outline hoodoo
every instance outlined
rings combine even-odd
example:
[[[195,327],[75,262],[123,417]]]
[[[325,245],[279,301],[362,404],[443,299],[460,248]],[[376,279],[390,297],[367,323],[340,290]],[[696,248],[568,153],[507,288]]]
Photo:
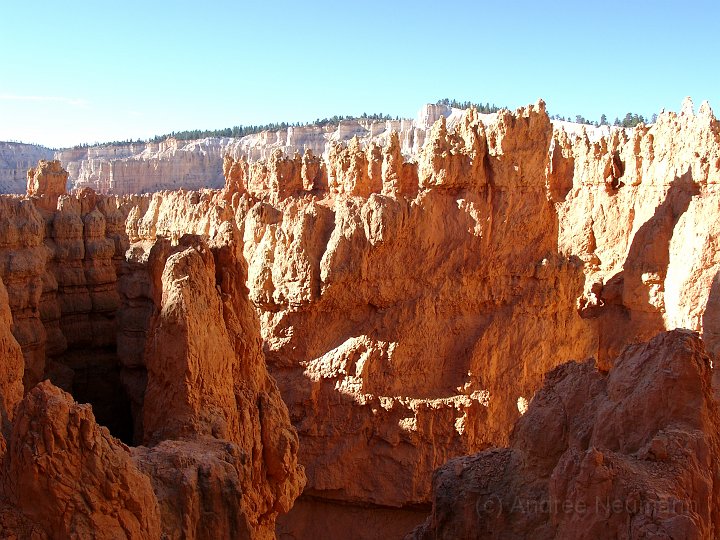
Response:
[[[659,534],[679,538],[711,538],[718,531],[717,403],[712,384],[720,344],[719,237],[720,126],[706,102],[696,111],[689,100],[679,113],[662,112],[653,124],[592,130],[550,121],[543,101],[514,111],[429,116],[414,160],[407,157],[408,134],[388,132],[382,140],[359,137],[288,155],[275,144],[263,159],[240,153],[224,156],[224,188],[109,195],[87,188],[66,193],[67,176],[58,162],[41,162],[29,175],[27,196],[0,196],[0,319],[2,435],[0,442],[0,527],[22,538],[93,533],[106,538],[404,538],[522,538],[595,538]]]

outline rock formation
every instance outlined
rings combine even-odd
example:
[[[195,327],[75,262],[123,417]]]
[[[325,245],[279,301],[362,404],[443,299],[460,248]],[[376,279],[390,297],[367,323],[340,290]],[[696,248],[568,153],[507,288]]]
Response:
[[[470,113],[453,131],[438,121],[416,167],[406,163],[401,170],[390,146],[379,157],[355,145],[337,149],[326,163],[327,186],[318,197],[300,189],[302,179],[290,177],[291,191],[274,191],[265,168],[246,166],[240,189],[261,200],[243,216],[251,297],[260,310],[267,357],[301,437],[301,459],[308,471],[308,487],[295,510],[280,522],[282,532],[300,537],[321,534],[308,513],[326,514],[334,501],[374,506],[360,520],[369,524],[380,509],[421,507],[428,500],[430,471],[453,454],[462,454],[509,442],[510,428],[540,386],[544,373],[566,360],[596,357],[606,370],[625,345],[679,325],[703,332],[712,351],[713,294],[711,284],[719,268],[711,240],[718,174],[718,126],[708,109],[662,114],[654,127],[614,131],[610,139],[574,138],[552,127],[540,105],[517,113],[501,112],[496,123],[486,126]],[[688,258],[683,239],[699,236],[693,256]],[[673,305],[655,293],[660,285],[674,291]],[[399,174],[406,179],[405,196],[395,188]],[[667,145],[688,148],[676,155]],[[303,528],[293,530],[294,514]]]
[[[74,188],[88,187],[98,192],[119,194],[144,193],[168,189],[198,189],[206,187],[217,188],[223,186],[222,160],[233,139],[207,139],[192,141],[180,141],[171,138],[159,143],[137,143],[118,146],[112,145],[60,151],[55,156],[68,168]]]
[[[161,531],[158,504],[148,477],[139,470],[126,446],[112,437],[106,428],[96,424],[90,405],[77,405],[68,394],[46,381],[33,388],[19,406],[8,446],[2,487],[7,513],[24,523],[21,529],[8,531],[23,537],[68,538],[75,536],[112,539],[119,538],[159,538]],[[0,511],[0,520],[8,519]]]
[[[36,165],[41,160],[53,160],[54,150],[42,146],[29,144],[8,142],[0,142],[0,193],[6,194],[13,193],[24,193],[26,186],[26,174],[28,170]]]
[[[228,155],[237,160],[243,158],[251,163],[268,160],[277,152],[289,156],[308,153],[327,159],[335,146],[348,143],[355,137],[363,148],[372,145],[383,147],[393,144],[391,139],[395,133],[400,151],[405,158],[416,159],[429,137],[430,131],[437,120],[445,117],[448,128],[452,129],[461,122],[465,115],[464,110],[437,104],[427,104],[420,109],[415,119],[377,121],[364,119],[344,120],[337,125],[308,125],[248,135],[241,138],[223,138],[215,137],[186,141],[169,138],[162,142],[107,144],[56,150],[18,143],[0,143],[0,193],[24,193],[25,171],[40,159],[58,159],[69,173],[71,187],[77,189],[88,187],[97,192],[118,194],[149,193],[163,190],[217,188],[224,185],[223,158]],[[554,125],[574,134],[588,133],[593,140],[609,133],[610,128],[606,126],[599,128],[555,120]],[[495,122],[497,114],[479,114],[486,126]]]
[[[607,133],[569,133],[552,124],[541,101],[535,105],[487,117],[470,111],[460,116],[429,110],[427,137],[415,161],[404,159],[405,133],[388,134],[385,146],[358,137],[320,151],[285,154],[276,147],[264,161],[228,156],[222,164],[227,182],[222,190],[170,191],[113,197],[85,190],[69,195],[0,198],[0,276],[7,286],[15,336],[25,356],[25,392],[45,377],[92,406],[96,419],[129,444],[147,444],[130,451],[139,470],[150,477],[164,530],[208,531],[200,517],[213,507],[217,530],[270,536],[275,515],[290,508],[304,481],[296,460],[304,466],[308,484],[288,514],[278,518],[277,534],[284,539],[348,534],[355,538],[402,537],[424,519],[430,509],[432,472],[452,458],[511,444],[511,430],[542,385],[546,373],[567,361],[594,358],[604,374],[626,346],[679,326],[700,332],[713,359],[719,349],[717,287],[720,262],[715,247],[720,169],[720,127],[706,104],[696,114],[689,102],[680,113],[662,112],[654,125]],[[287,418],[300,435],[298,448]]]
[[[143,440],[150,450],[137,449],[137,459],[153,480],[167,529],[185,532],[188,538],[246,537],[273,538],[276,515],[288,511],[304,486],[305,476],[297,463],[298,439],[276,386],[265,369],[257,319],[248,300],[244,282],[244,264],[238,258],[238,246],[229,225],[211,248],[197,236],[183,236],[176,247],[166,240],[155,243],[149,256],[149,270],[157,309],[151,321],[145,356],[147,379],[142,412]],[[203,516],[208,512],[214,514],[210,523]]]
[[[94,535],[100,538],[273,538],[276,515],[289,510],[305,484],[305,474],[297,461],[298,439],[276,385],[266,371],[257,317],[249,301],[238,231],[225,221],[210,242],[185,234],[177,247],[163,239],[131,241],[124,226],[131,210],[123,204],[143,204],[144,198],[121,201],[113,197],[98,197],[89,189],[70,196],[59,192],[67,175],[55,162],[42,164],[30,174],[32,199],[6,198],[2,272],[11,295],[0,284],[0,342],[4,355],[0,386],[2,431],[0,441],[0,530],[23,537],[47,538]],[[71,396],[47,381],[34,384],[46,377],[93,405],[77,405]],[[127,442],[145,443],[145,447],[129,448],[96,422],[96,417]],[[11,333],[11,310],[15,321],[13,333],[23,339],[31,333],[22,328],[40,328],[31,339],[16,340]],[[147,303],[139,311],[133,301],[145,297]],[[24,374],[26,393],[20,405]],[[34,249],[43,255],[33,260]]]
[[[720,412],[712,392],[711,360],[695,333],[677,330],[660,334],[647,343],[627,347],[608,374],[597,369],[593,362],[564,364],[548,374],[545,383],[513,430],[509,448],[487,450],[478,454],[451,460],[436,472],[433,481],[433,512],[425,524],[408,537],[417,539],[498,538],[579,539],[656,538],[716,539],[720,525],[720,476],[718,472]]]
[[[2,369],[0,376],[0,459],[5,450],[5,439],[9,435],[10,425],[14,416],[14,410],[23,397],[23,391],[22,380],[24,368],[24,361],[21,348],[11,333],[12,318],[7,291],[4,285],[0,279],[0,353],[2,357]]]
[[[45,287],[45,268],[47,257],[47,251],[43,243],[43,236],[45,225],[42,217],[32,200],[9,196],[0,198],[0,278],[4,281],[7,291],[9,307],[12,312],[12,333],[21,346],[25,361],[24,377],[28,389],[41,379],[45,369],[45,349],[47,341],[47,331],[41,320],[41,301]]]
[[[422,147],[433,124],[441,117],[447,118],[448,125],[452,127],[462,119],[464,111],[443,105],[425,105],[420,109],[417,119],[378,121],[359,119],[342,121],[336,126],[310,125],[248,135],[238,139],[228,138],[209,138],[187,141],[170,138],[162,142],[104,145],[62,150],[55,153],[55,158],[61,161],[69,173],[74,188],[90,187],[98,192],[119,194],[148,193],[162,190],[216,188],[224,186],[223,159],[228,154],[236,160],[243,157],[250,162],[270,160],[276,152],[290,156],[296,153],[327,157],[335,146],[357,138],[364,147],[370,144],[386,146],[392,134],[397,132],[402,153],[406,156],[416,156]],[[494,119],[494,115],[481,115],[488,123]]]
[[[56,203],[59,196],[67,192],[66,186],[68,177],[68,173],[63,169],[59,161],[50,161],[40,160],[36,168],[31,168],[27,174],[27,195],[32,196],[41,195],[45,197],[52,203]]]

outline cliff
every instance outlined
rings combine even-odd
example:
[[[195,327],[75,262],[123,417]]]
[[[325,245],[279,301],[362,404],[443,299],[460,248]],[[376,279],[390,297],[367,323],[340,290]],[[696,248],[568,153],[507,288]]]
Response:
[[[92,535],[101,538],[273,538],[276,515],[288,511],[305,484],[305,475],[297,460],[298,440],[277,387],[267,372],[261,348],[259,325],[245,289],[245,265],[239,254],[237,231],[225,225],[210,246],[200,237],[183,236],[178,247],[166,240],[132,245],[124,228],[128,210],[115,198],[98,197],[89,189],[72,196],[64,194],[67,175],[58,162],[41,162],[28,175],[28,198],[5,197],[2,279],[8,283],[8,293],[0,286],[0,342],[3,346],[2,427],[0,447],[0,531],[27,537],[49,538]],[[132,299],[142,299],[139,310]]]
[[[27,170],[36,165],[39,160],[48,160],[53,158],[54,150],[37,145],[8,142],[0,142],[0,193],[4,194],[13,193],[25,193],[26,177]]]
[[[0,193],[23,193],[25,171],[41,159],[58,159],[69,173],[70,187],[76,189],[88,187],[99,193],[128,194],[180,189],[221,188],[224,184],[222,165],[225,155],[253,162],[268,160],[278,151],[288,156],[308,153],[326,159],[336,147],[356,138],[363,147],[373,144],[383,147],[388,145],[393,132],[397,133],[401,154],[407,159],[416,160],[427,139],[433,124],[443,116],[449,129],[453,129],[463,118],[465,111],[443,105],[427,104],[420,109],[415,119],[379,121],[363,119],[344,120],[335,126],[312,125],[291,127],[276,131],[266,131],[236,139],[230,138],[209,138],[187,141],[169,138],[162,142],[99,145],[54,151],[41,147],[3,142],[7,147],[0,147]],[[568,122],[553,121],[556,126],[562,126],[568,133],[579,134],[585,128],[593,139],[610,132],[608,127],[594,128]],[[496,114],[478,115],[486,125],[495,122]]]
[[[260,312],[267,357],[300,434],[301,461],[306,465],[309,486],[291,514],[281,520],[279,531],[295,538],[330,533],[314,517],[333,511],[333,501],[375,508],[353,516],[367,525],[366,533],[354,528],[356,537],[370,537],[380,509],[396,508],[404,520],[429,500],[431,471],[450,457],[509,443],[510,430],[542,383],[544,374],[566,360],[595,357],[606,370],[625,345],[681,326],[702,332],[711,351],[716,351],[714,279],[719,269],[713,241],[720,163],[718,159],[718,124],[705,104],[696,115],[688,102],[680,114],[664,113],[652,127],[612,131],[609,137],[572,136],[552,127],[542,105],[498,115],[497,122],[487,126],[471,113],[452,131],[443,120],[436,123],[416,165],[403,162],[393,144],[383,150],[351,144],[334,152],[310,178],[310,161],[273,156],[266,164],[228,163],[227,171],[235,189],[258,202],[246,212],[238,201],[244,232],[250,294]],[[383,521],[384,530],[392,536],[392,526]]]
[[[597,370],[592,362],[564,364],[548,374],[545,383],[513,430],[509,448],[495,449],[450,461],[434,474],[433,512],[425,524],[407,537],[417,539],[497,538],[510,539],[528,538],[551,539],[681,538],[690,539],[717,538],[720,524],[720,482],[716,466],[720,444],[717,433],[720,416],[712,390],[711,360],[695,333],[677,330],[656,336],[650,342],[627,347],[608,374]]]
[[[332,145],[324,158],[311,151],[289,155],[276,148],[265,161],[225,158],[223,190],[165,191],[145,195],[105,196],[86,189],[72,196],[4,197],[0,276],[6,283],[16,336],[24,354],[26,391],[47,374],[79,400],[90,402],[98,419],[129,443],[152,446],[131,451],[139,470],[151,478],[163,526],[198,531],[198,520],[184,523],[170,509],[183,508],[198,517],[200,500],[242,509],[243,524],[222,521],[222,530],[251,529],[269,536],[276,514],[289,508],[304,483],[296,459],[304,468],[308,484],[288,514],[279,517],[276,531],[282,539],[345,535],[353,538],[402,537],[431,512],[433,471],[453,458],[515,443],[513,428],[535,404],[547,373],[571,360],[597,359],[594,375],[573,374],[574,380],[609,380],[626,346],[679,327],[699,332],[711,359],[718,353],[717,277],[720,265],[715,244],[720,172],[720,127],[708,105],[660,114],[655,125],[604,133],[569,133],[552,123],[541,103],[488,117],[471,112],[453,117],[429,112],[425,123],[433,122],[415,161],[403,157],[403,134],[388,135],[385,146],[358,140]],[[166,465],[173,451],[192,470],[208,471],[208,483],[188,483],[187,491],[169,493],[169,486],[184,481]],[[232,465],[227,496],[218,496],[221,462]],[[652,346],[660,358],[675,342],[662,339]],[[635,451],[608,445],[622,462]],[[580,429],[591,429],[599,420],[587,414]],[[242,466],[256,472],[247,491]],[[711,514],[697,522],[700,530],[716,521]],[[249,450],[250,440],[277,451]],[[696,422],[693,428],[707,434],[712,424]],[[700,411],[711,402],[698,400],[691,406]],[[692,469],[677,478],[701,478]],[[708,367],[695,378],[707,382]],[[244,449],[236,456],[225,443]],[[690,492],[684,501],[702,501]]]
[[[221,187],[224,182],[222,174],[222,160],[233,139],[205,139],[194,141],[179,141],[172,138],[160,143],[138,143],[123,145],[110,145],[58,151],[55,156],[69,172],[73,187],[79,189],[89,187],[98,192],[119,194],[142,193],[170,189],[198,189],[206,187]]]
[[[386,145],[392,131],[398,132],[402,154],[415,157],[423,145],[433,123],[443,115],[452,127],[463,116],[463,111],[442,105],[425,105],[420,111],[416,120],[375,121],[360,119],[342,121],[336,126],[309,125],[253,134],[237,139],[225,138],[210,138],[188,141],[180,141],[170,138],[160,143],[136,143],[120,145],[107,145],[57,151],[55,156],[69,172],[70,182],[74,188],[89,187],[100,193],[128,194],[180,189],[220,188],[224,183],[222,165],[224,156],[229,155],[236,159],[243,157],[251,162],[267,160],[277,151],[290,156],[297,152],[303,154],[308,151],[317,156],[327,156],[337,144],[346,143],[356,136],[363,146],[372,142],[381,146]],[[495,115],[484,115],[489,120]]]

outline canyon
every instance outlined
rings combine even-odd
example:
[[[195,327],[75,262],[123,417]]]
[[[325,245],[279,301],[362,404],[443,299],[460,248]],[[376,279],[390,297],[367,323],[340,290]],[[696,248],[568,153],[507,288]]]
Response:
[[[273,141],[258,152],[217,150],[223,181],[217,189],[175,189],[143,194],[128,170],[123,189],[93,179],[67,194],[68,172],[59,161],[42,161],[27,175],[26,194],[0,196],[0,345],[3,349],[0,528],[22,538],[97,531],[126,538],[318,538],[522,538],[534,531],[546,538],[613,538],[630,525],[628,538],[660,531],[693,539],[717,536],[718,512],[716,358],[720,348],[718,213],[720,206],[720,126],[708,104],[685,101],[680,112],[662,112],[654,125],[596,131],[553,124],[542,101],[511,113],[429,112],[421,135],[390,124],[376,140],[356,137],[300,152]],[[600,497],[616,500],[680,500],[679,510],[653,521],[624,506],[604,530],[597,513],[544,511],[545,501],[590,502]],[[531,501],[536,512],[514,510],[515,500]]]
[[[335,124],[313,124],[251,134],[240,138],[214,137],[192,140],[179,140],[171,136],[161,141],[84,145],[74,148],[52,150],[44,147],[14,143],[0,143],[0,193],[25,193],[25,172],[40,159],[58,159],[69,174],[68,189],[88,187],[102,194],[132,194],[181,189],[221,188],[224,184],[223,161],[225,154],[237,159],[243,158],[251,162],[268,160],[276,151],[288,155],[309,153],[326,159],[335,146],[345,144],[356,137],[363,147],[373,143],[385,147],[392,132],[398,132],[402,155],[407,159],[416,158],[424,144],[432,126],[441,116],[445,116],[448,128],[453,128],[463,117],[465,111],[440,104],[425,104],[414,119],[380,121],[360,118],[342,120]],[[568,122],[554,122],[570,132],[577,132],[581,126]],[[607,132],[610,128],[588,128],[592,136]],[[484,114],[480,116],[486,124],[492,123],[497,114]]]

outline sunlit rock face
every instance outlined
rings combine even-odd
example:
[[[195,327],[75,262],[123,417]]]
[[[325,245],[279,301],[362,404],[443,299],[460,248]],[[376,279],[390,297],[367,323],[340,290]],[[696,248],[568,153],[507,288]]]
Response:
[[[242,238],[231,222],[224,222],[210,241],[195,235],[183,235],[178,243],[153,235],[152,241],[129,236],[125,225],[134,208],[145,203],[144,198],[121,199],[99,196],[87,188],[71,195],[64,194],[67,174],[57,162],[42,162],[28,174],[28,198],[5,197],[0,290],[0,344],[3,366],[0,388],[0,531],[24,538],[63,538],[75,535],[103,538],[274,538],[276,515],[289,511],[305,484],[304,468],[298,462],[298,438],[276,384],[266,370],[258,319],[246,291],[246,264],[242,256]]]
[[[327,157],[338,144],[345,144],[355,137],[363,147],[372,144],[385,146],[393,132],[397,133],[402,152],[406,157],[417,156],[434,122],[441,117],[446,117],[449,125],[454,126],[464,116],[464,111],[441,105],[425,105],[420,110],[416,119],[377,121],[366,119],[344,120],[335,125],[314,125],[291,127],[276,131],[267,131],[238,138],[210,138],[182,141],[171,138],[161,142],[117,144],[104,145],[58,150],[54,157],[61,161],[69,173],[71,185],[76,188],[89,187],[100,193],[126,194],[135,193],[149,193],[162,190],[218,188],[224,185],[222,165],[224,156],[228,155],[236,159],[243,158],[251,162],[267,160],[277,151],[290,156],[296,153]],[[9,188],[9,192],[22,193],[24,185],[18,184],[17,189]],[[495,115],[482,115],[491,120]],[[26,168],[36,162],[31,160]]]
[[[700,333],[710,359],[718,353],[716,284],[720,262],[715,245],[720,171],[719,126],[708,106],[663,113],[652,126],[591,132],[560,129],[549,120],[543,101],[531,106],[494,115],[426,110],[427,135],[413,160],[406,157],[407,132],[390,133],[382,144],[357,138],[319,150],[286,154],[277,146],[261,161],[230,155],[221,160],[224,188],[108,197],[87,189],[71,195],[4,197],[0,276],[7,286],[14,334],[24,353],[26,391],[45,375],[89,402],[102,425],[124,415],[112,429],[130,443],[154,446],[131,451],[140,469],[152,479],[162,522],[185,528],[167,508],[195,508],[193,495],[158,495],[178,480],[166,466],[171,455],[186,455],[188,469],[213,471],[205,494],[212,495],[219,464],[235,463],[230,485],[243,487],[242,454],[209,440],[208,461],[194,452],[210,438],[242,447],[245,435],[257,442],[257,427],[269,406],[275,439],[260,427],[260,440],[271,449],[255,470],[272,480],[251,484],[264,495],[250,503],[233,487],[230,506],[243,505],[242,523],[222,522],[233,530],[271,530],[278,513],[277,535],[298,538],[351,534],[352,538],[401,537],[425,519],[431,508],[433,471],[453,458],[511,444],[513,425],[530,412],[547,373],[571,360],[595,359],[598,377],[606,377],[626,346],[681,326]],[[270,375],[227,378],[245,365],[236,358],[250,358]],[[300,437],[297,448],[288,430],[285,413]],[[160,410],[172,412],[175,422],[159,422]],[[291,505],[302,487],[300,464],[308,478],[302,495]],[[83,386],[84,376],[93,372],[97,383]],[[189,481],[187,494],[200,487]],[[213,357],[198,364],[206,350]]]
[[[647,343],[630,345],[615,361],[609,373],[598,370],[594,362],[567,363],[551,371],[523,417],[515,425],[508,448],[490,450],[452,460],[436,471],[433,480],[433,510],[427,521],[408,536],[408,540],[472,538],[485,539],[555,538],[600,539],[659,537],[672,538],[716,538],[720,527],[720,480],[716,466],[720,444],[717,434],[720,417],[713,393],[711,360],[697,334],[683,330],[661,333]]]

